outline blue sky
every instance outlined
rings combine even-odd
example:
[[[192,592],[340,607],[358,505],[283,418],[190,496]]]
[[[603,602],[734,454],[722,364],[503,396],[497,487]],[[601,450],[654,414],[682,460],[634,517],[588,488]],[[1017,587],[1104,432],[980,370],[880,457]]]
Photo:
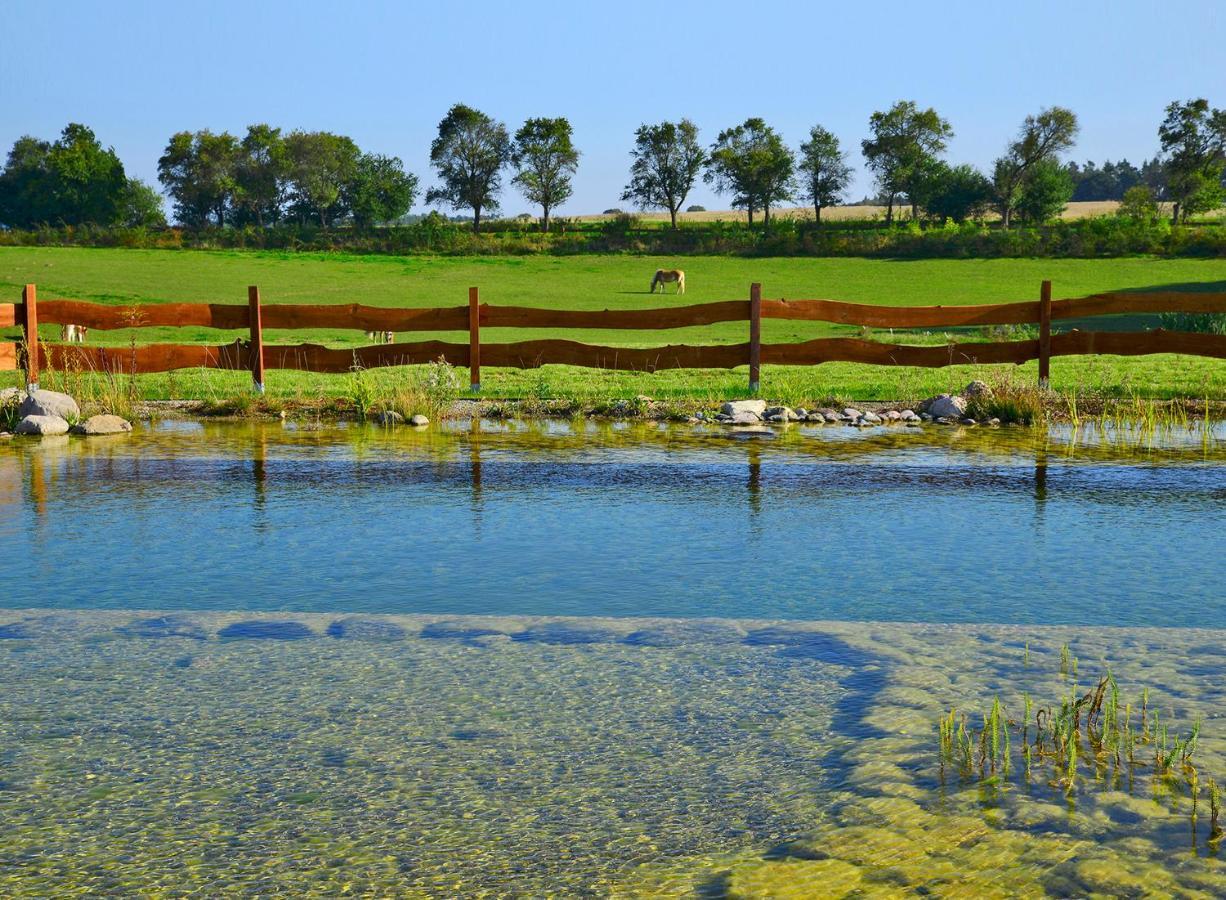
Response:
[[[719,2],[515,3],[212,2],[191,4],[5,0],[0,48],[0,145],[5,150],[23,133],[52,138],[69,121],[85,122],[118,151],[130,173],[156,184],[156,161],[170,134],[183,129],[243,130],[252,122],[346,133],[368,151],[397,155],[429,185],[428,148],[438,122],[452,102],[466,101],[515,127],[530,115],[569,116],[583,155],[573,197],[562,213],[596,212],[620,204],[634,128],[643,122],[690,117],[709,143],[720,129],[758,114],[776,127],[794,147],[817,122],[837,133],[857,168],[856,197],[872,189],[858,152],[870,113],[905,97],[937,108],[955,127],[949,160],[988,166],[1028,113],[1056,103],[1077,111],[1083,127],[1075,159],[1140,158],[1155,154],[1161,109],[1171,100],[1206,95],[1217,107],[1226,105],[1226,4],[1219,0],[1013,2],[737,3]],[[530,209],[510,187],[502,203],[507,215]],[[712,208],[728,206],[701,186],[690,200]]]

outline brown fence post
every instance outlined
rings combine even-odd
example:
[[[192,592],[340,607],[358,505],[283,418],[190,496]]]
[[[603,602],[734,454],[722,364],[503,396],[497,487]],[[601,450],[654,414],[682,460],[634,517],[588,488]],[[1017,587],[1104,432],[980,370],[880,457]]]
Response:
[[[23,307],[22,324],[25,347],[23,364],[26,374],[27,391],[38,390],[40,353],[38,332],[36,284],[26,284],[23,290]]]
[[[1038,369],[1039,387],[1046,390],[1049,386],[1050,376],[1051,332],[1051,290],[1052,284],[1050,280],[1043,280],[1041,287],[1041,293],[1039,307],[1039,352]]]
[[[761,329],[761,283],[752,283],[750,294],[749,321],[750,326],[749,345],[749,390],[751,394],[758,394],[760,387]]]
[[[251,285],[248,289],[249,311],[250,345],[249,349],[251,370],[255,391],[259,394],[263,394],[265,389],[264,349],[262,335],[261,304],[258,286]]]
[[[480,358],[480,320],[479,289],[475,287],[469,287],[469,344],[470,390],[474,393],[481,391]]]

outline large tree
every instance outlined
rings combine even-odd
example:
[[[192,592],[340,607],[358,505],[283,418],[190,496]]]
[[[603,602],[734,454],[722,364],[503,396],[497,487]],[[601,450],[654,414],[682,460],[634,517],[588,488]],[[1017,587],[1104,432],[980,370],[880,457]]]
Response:
[[[1159,128],[1159,137],[1165,158],[1166,188],[1173,205],[1172,222],[1177,223],[1196,213],[1215,208],[1223,203],[1223,171],[1226,166],[1226,110],[1212,109],[1206,99],[1201,98],[1182,103],[1173,102],[1167,106],[1165,119]]]
[[[92,130],[74,122],[64,128],[59,139],[51,143],[26,136],[15,141],[0,181],[0,221],[12,227],[28,227],[38,224],[86,224],[111,225],[121,221],[128,182],[121,162],[113,149],[102,147]]]
[[[1079,127],[1075,113],[1065,107],[1053,106],[1025,119],[1017,137],[1008,147],[1005,154],[995,161],[993,175],[995,202],[1005,228],[1010,227],[1014,210],[1024,190],[1024,185],[1032,170],[1040,164],[1055,160],[1058,155],[1073,146]]]
[[[361,153],[354,141],[348,137],[328,132],[293,131],[285,138],[286,178],[291,212],[301,223],[313,218],[326,229],[348,212],[344,204],[344,188],[354,176]]]
[[[198,228],[213,224],[220,228],[226,224],[232,211],[237,182],[237,169],[240,156],[240,143],[233,135],[202,130],[194,133],[185,131],[174,134],[158,162],[159,180],[174,202],[175,218],[187,227]]]
[[[344,201],[356,227],[366,228],[396,220],[408,212],[417,193],[418,177],[404,171],[400,158],[364,153],[357,161],[353,174],[344,189]]]
[[[899,194],[905,194],[911,202],[913,216],[917,213],[918,205],[913,195],[921,184],[930,177],[939,158],[953,134],[952,126],[932,108],[921,110],[914,101],[899,101],[887,111],[874,112],[870,118],[872,136],[862,141],[862,152],[869,167],[875,174],[882,193],[887,199],[887,224],[892,223],[894,204]]]
[[[810,130],[809,140],[800,145],[799,179],[801,195],[814,205],[816,221],[820,223],[822,209],[840,203],[851,180],[852,171],[835,135],[818,124]]]
[[[760,118],[752,117],[741,124],[720,132],[709,152],[704,180],[713,185],[718,193],[732,192],[732,207],[746,209],[750,226],[756,209],[763,209],[765,224],[769,225],[771,206],[792,197],[795,157],[778,134]]]
[[[438,126],[438,134],[431,146],[431,162],[442,184],[428,190],[426,203],[447,203],[454,209],[471,209],[473,214],[473,232],[479,232],[483,210],[497,212],[502,172],[511,158],[511,142],[506,126],[486,114],[463,104],[455,104]]]
[[[663,208],[668,209],[673,229],[677,228],[677,214],[696,181],[706,160],[706,154],[698,141],[698,129],[689,119],[682,119],[679,123],[663,122],[653,125],[643,125],[635,131],[635,146],[632,152],[631,178],[622,195],[623,200],[635,202],[640,208]]]
[[[284,200],[288,160],[285,142],[279,129],[266,124],[249,125],[242,141],[235,174],[235,203],[243,223],[253,222],[260,226],[275,223],[280,217]]]
[[[528,200],[542,207],[542,230],[548,233],[551,211],[572,195],[572,178],[576,171],[580,154],[572,142],[572,127],[566,118],[529,118],[515,135],[510,159],[517,170],[513,180]]]

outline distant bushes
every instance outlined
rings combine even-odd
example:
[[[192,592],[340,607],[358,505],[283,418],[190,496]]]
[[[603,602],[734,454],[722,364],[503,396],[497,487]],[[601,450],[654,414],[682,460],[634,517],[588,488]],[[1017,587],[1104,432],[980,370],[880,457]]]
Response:
[[[1142,255],[1226,257],[1226,225],[1213,223],[1173,226],[1167,222],[1108,216],[1009,229],[978,223],[922,226],[914,222],[888,228],[877,221],[836,222],[819,225],[810,220],[777,220],[768,228],[730,221],[686,223],[676,230],[654,226],[624,212],[600,222],[555,221],[547,233],[516,220],[491,222],[482,234],[434,214],[411,224],[368,229],[330,228],[308,225],[189,230],[165,228],[80,226],[0,231],[0,245],[65,245],[167,249],[248,249],[385,254],[500,255],[610,253],[677,255],[810,256],[914,258],[1068,257],[1083,258]]]

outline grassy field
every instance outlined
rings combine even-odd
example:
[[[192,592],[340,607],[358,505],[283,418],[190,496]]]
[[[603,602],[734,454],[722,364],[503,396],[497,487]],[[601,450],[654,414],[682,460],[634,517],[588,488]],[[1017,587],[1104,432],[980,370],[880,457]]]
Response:
[[[762,282],[764,297],[823,298],[896,305],[972,304],[1037,298],[1041,279],[1052,279],[1056,298],[1123,289],[1226,290],[1226,260],[1132,258],[1103,260],[1004,259],[895,261],[860,259],[689,257],[679,263],[687,270],[687,295],[651,296],[646,290],[654,268],[680,264],[674,259],[622,256],[444,258],[66,248],[0,248],[0,300],[18,300],[22,283],[37,282],[41,299],[70,298],[123,305],[175,301],[244,303],[248,284],[259,284],[265,303],[358,303],[389,306],[458,306],[466,304],[469,285],[479,286],[483,302],[575,309],[637,308],[747,297],[750,281]],[[548,366],[540,371],[487,370],[482,374],[487,394],[495,396],[714,398],[744,393],[745,371],[618,373]],[[1226,362],[1159,356],[1138,358],[1086,357],[1053,360],[1053,385],[1058,389],[1118,395],[1226,397]],[[767,367],[763,374],[763,394],[792,401],[837,397],[852,399],[909,399],[956,387],[988,370],[971,366],[935,370],[830,364],[816,367]],[[671,331],[567,332],[553,335],[594,343],[628,346],[745,341],[745,324],[729,324]],[[190,371],[141,377],[139,391],[145,398],[212,396],[246,389],[242,374]],[[267,379],[271,395],[284,397],[344,396],[351,377],[273,371]],[[859,329],[815,323],[766,321],[764,342],[790,342],[828,335],[859,334]],[[357,346],[366,340],[359,331],[266,332],[268,342]],[[222,343],[239,335],[209,329],[143,329],[140,340]],[[539,331],[487,328],[481,337],[487,343],[547,336]],[[128,333],[94,331],[90,341],[126,345]],[[945,342],[944,334],[895,334],[893,339],[909,342]],[[1134,320],[1096,327],[1142,327],[1154,323]],[[1034,379],[1034,364],[1015,370],[1022,379]],[[465,333],[431,336],[465,343]],[[59,329],[49,325],[43,338],[56,340]],[[973,332],[953,336],[959,340],[979,337]],[[400,342],[427,336],[399,334]],[[14,384],[18,377],[8,372],[3,383]],[[871,336],[890,341],[888,332]],[[380,377],[400,377],[392,369]]]

